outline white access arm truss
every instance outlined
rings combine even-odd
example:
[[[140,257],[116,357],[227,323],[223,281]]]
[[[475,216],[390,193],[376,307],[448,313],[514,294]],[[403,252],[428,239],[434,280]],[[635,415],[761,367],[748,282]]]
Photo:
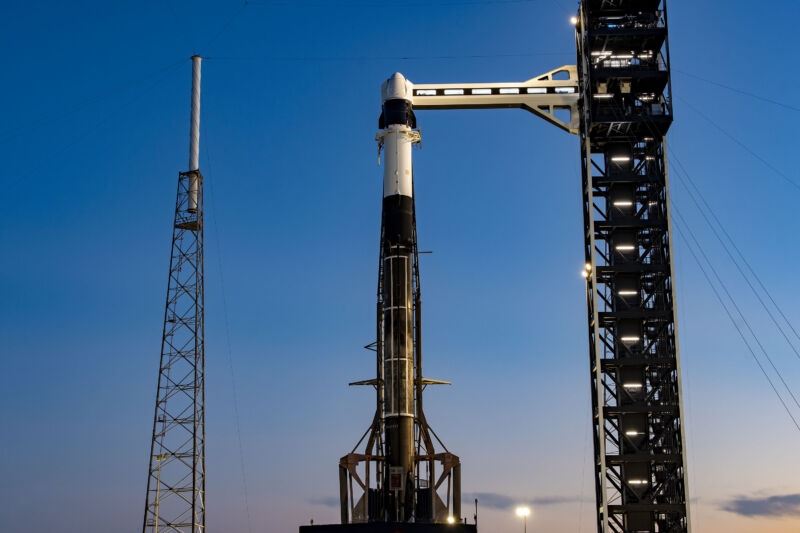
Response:
[[[412,101],[414,110],[435,109],[473,109],[518,108],[528,110],[571,134],[579,134],[579,125],[578,102],[580,97],[577,67],[573,65],[561,67],[523,82],[497,83],[427,84],[412,84]],[[570,111],[568,121],[557,118],[556,110],[566,110]],[[568,79],[554,79],[559,75],[567,74]]]

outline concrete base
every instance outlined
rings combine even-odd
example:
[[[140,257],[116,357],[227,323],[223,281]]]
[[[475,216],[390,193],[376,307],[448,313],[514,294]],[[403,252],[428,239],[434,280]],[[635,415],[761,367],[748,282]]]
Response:
[[[371,523],[337,524],[329,525],[300,526],[299,533],[477,533],[477,525],[437,523],[433,524],[415,523],[391,523],[373,522]]]

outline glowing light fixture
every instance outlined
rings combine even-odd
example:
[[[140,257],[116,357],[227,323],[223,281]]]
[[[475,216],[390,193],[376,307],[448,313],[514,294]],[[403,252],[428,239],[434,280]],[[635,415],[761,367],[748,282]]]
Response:
[[[624,343],[630,343],[637,342],[641,339],[640,338],[639,336],[623,336],[619,339]]]
[[[526,506],[521,506],[516,508],[516,516],[523,518],[524,524],[524,533],[527,533],[527,518],[531,512],[530,508]]]
[[[447,522],[448,524],[452,524],[455,523],[455,518],[452,516],[448,516],[447,518]]]
[[[570,18],[570,22],[573,26],[577,25],[578,21],[578,18],[574,16]]]

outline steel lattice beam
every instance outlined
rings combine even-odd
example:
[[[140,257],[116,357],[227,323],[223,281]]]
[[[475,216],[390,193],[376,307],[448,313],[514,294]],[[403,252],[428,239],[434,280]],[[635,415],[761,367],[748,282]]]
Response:
[[[204,411],[204,359],[203,218],[202,175],[198,170],[179,174],[170,266],[151,450],[143,531],[185,532],[202,533],[205,529],[205,434]]]
[[[665,136],[672,120],[666,6],[660,1],[584,0],[577,26],[578,68],[581,85],[581,144],[586,271],[598,531],[604,532],[689,532],[684,432],[674,294],[668,177]]]

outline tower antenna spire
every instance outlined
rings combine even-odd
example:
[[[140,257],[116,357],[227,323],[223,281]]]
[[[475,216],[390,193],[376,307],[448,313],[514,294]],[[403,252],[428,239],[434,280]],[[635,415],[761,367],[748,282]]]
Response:
[[[143,525],[142,532],[174,531],[201,533],[205,532],[205,451],[204,396],[204,278],[203,255],[203,178],[199,168],[200,77],[201,56],[192,56],[192,79],[189,170],[179,172],[162,340]]]

